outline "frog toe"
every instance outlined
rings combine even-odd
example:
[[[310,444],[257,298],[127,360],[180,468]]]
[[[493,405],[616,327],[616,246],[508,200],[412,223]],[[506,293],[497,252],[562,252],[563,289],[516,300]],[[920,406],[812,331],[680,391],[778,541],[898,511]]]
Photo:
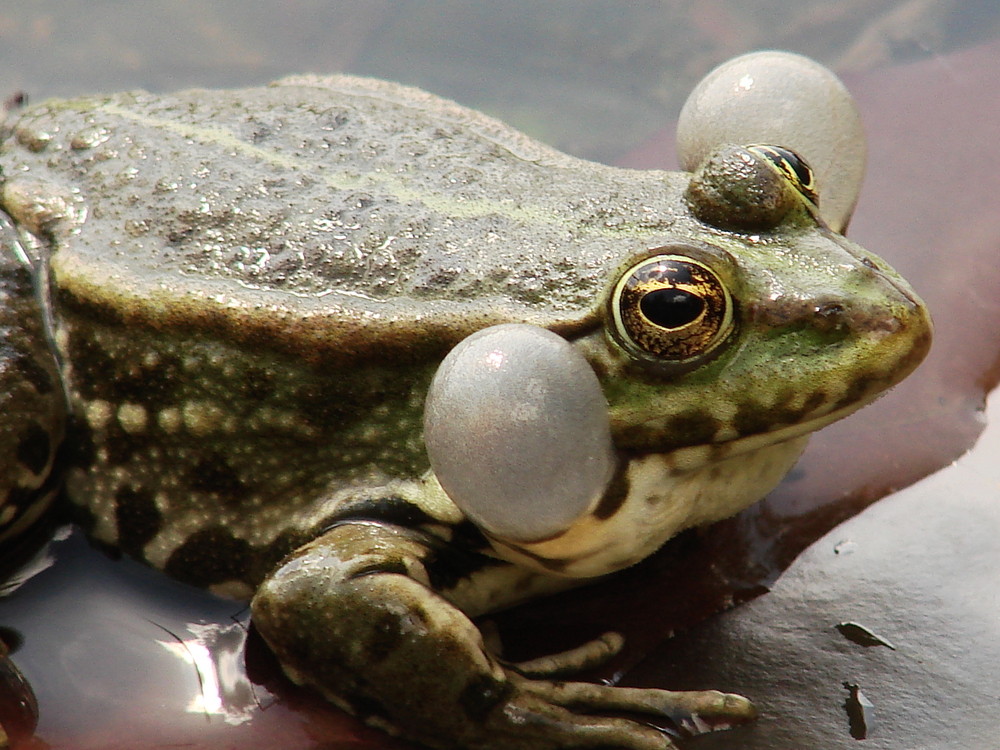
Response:
[[[696,691],[670,691],[661,689],[620,687],[578,682],[537,682],[534,690],[555,704],[592,712],[617,712],[664,717],[694,734],[723,729],[753,720],[757,715],[757,710],[751,702],[741,695],[725,693],[716,690]]]
[[[674,746],[666,735],[643,721],[609,715],[622,707],[633,714],[657,712],[632,708],[634,701],[617,698],[620,688],[532,679],[491,657],[474,622],[422,582],[427,578],[424,562],[434,543],[412,530],[371,523],[342,523],[288,557],[260,587],[251,604],[255,626],[294,682],[313,686],[335,703],[371,723],[432,747],[463,747],[478,750],[561,750],[571,748],[623,748],[627,750],[666,750]],[[606,656],[620,645],[620,637],[613,637],[550,659],[547,666],[567,667],[569,662],[586,663],[594,653]]]
[[[531,660],[508,664],[510,668],[522,675],[533,678],[548,678],[577,673],[601,666],[621,651],[624,644],[624,636],[615,632],[608,632],[597,638],[572,649]]]
[[[664,732],[642,721],[590,712],[596,706],[586,698],[593,697],[585,688],[604,687],[577,683],[558,683],[530,680],[520,680],[515,677],[510,680],[516,691],[508,700],[503,710],[487,729],[495,739],[488,748],[522,748],[526,750],[557,750],[561,748],[622,748],[626,750],[671,750],[677,747]]]

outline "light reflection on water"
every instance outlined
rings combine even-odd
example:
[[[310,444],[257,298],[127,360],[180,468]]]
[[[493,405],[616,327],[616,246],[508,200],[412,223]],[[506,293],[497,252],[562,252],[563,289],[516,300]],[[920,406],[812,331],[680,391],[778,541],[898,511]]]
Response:
[[[250,682],[243,667],[243,651],[246,640],[246,627],[240,623],[225,625],[214,623],[186,623],[184,632],[177,633],[160,626],[171,639],[156,641],[165,651],[193,668],[197,674],[200,692],[192,696],[186,709],[190,713],[221,717],[227,724],[238,725],[249,721],[260,707],[262,698],[269,703],[272,697],[265,689]]]

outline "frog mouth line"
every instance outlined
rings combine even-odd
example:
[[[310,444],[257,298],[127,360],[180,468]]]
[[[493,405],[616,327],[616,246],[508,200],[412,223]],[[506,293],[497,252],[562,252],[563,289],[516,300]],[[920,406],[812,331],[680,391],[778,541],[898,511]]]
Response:
[[[761,408],[762,415],[772,410],[777,416],[769,422],[765,417],[749,429],[739,429],[738,419],[718,420],[714,434],[705,429],[703,438],[688,442],[662,446],[658,451],[680,456],[687,452],[694,454],[710,449],[714,456],[734,455],[758,449],[767,445],[789,441],[819,430],[848,416],[879,399],[913,372],[925,358],[930,348],[932,336],[930,319],[907,321],[909,343],[898,348],[889,362],[880,362],[880,367],[854,378],[835,395],[817,393],[811,405],[808,399],[796,408],[787,407],[781,415],[779,404]],[[654,416],[637,424],[663,432],[668,424],[663,417]],[[655,446],[637,452],[652,453],[658,452]],[[707,414],[704,421],[713,419],[712,414]],[[816,413],[826,407],[829,411]]]
[[[693,467],[704,462],[706,450],[714,461],[755,451],[775,444],[787,442],[806,436],[848,416],[874,401],[877,397],[849,404],[808,420],[768,430],[735,436],[724,440],[683,445],[665,451],[649,450],[640,452],[652,454],[660,452],[672,455],[679,469],[690,463]]]

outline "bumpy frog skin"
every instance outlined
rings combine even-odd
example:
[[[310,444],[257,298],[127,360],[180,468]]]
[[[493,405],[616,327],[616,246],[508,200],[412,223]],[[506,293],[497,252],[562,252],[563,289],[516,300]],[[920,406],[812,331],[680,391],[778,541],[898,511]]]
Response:
[[[259,89],[153,95],[142,92],[42,103],[6,123],[0,154],[0,522],[8,539],[27,526],[62,487],[93,537],[199,587],[252,600],[253,621],[290,676],[375,725],[432,746],[518,750],[579,747],[666,748],[671,741],[644,721],[619,716],[695,714],[731,723],[754,716],[749,700],[712,691],[685,693],[563,682],[552,675],[606,657],[622,644],[615,636],[528,666],[505,663],[487,650],[471,618],[635,563],[682,529],[726,517],[762,497],[790,469],[812,431],[863,406],[912,371],[930,346],[930,322],[920,299],[885,263],[841,236],[855,196],[837,194],[835,215],[822,216],[823,196],[841,183],[820,169],[814,177],[789,147],[812,162],[839,164],[861,151],[826,153],[824,136],[794,144],[795,124],[725,136],[718,147],[681,146],[693,172],[632,171],[588,163],[554,151],[483,115],[413,89],[369,79],[293,77]],[[780,65],[808,66],[844,105],[833,76],[801,57],[769,53],[743,60],[737,81],[764,81]],[[700,112],[733,89],[723,78],[699,90]],[[752,110],[797,93],[779,87]]]

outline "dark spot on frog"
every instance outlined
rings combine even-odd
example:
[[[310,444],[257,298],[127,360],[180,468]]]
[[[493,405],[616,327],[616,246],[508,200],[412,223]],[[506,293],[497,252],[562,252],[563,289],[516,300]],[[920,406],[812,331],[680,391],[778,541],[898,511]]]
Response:
[[[805,415],[814,410],[826,400],[826,394],[821,391],[814,391],[801,406],[793,408],[783,404],[797,400],[794,394],[789,393],[781,394],[773,407],[747,402],[740,405],[734,419],[734,425],[739,435],[744,436],[764,433],[778,426],[796,424],[802,421]]]
[[[139,434],[129,434],[119,428],[116,423],[111,423],[108,427],[107,434],[103,443],[107,456],[107,461],[110,466],[122,466],[131,462],[133,458],[155,448],[157,444],[156,437],[145,433]]]
[[[51,393],[55,388],[55,383],[52,373],[35,358],[26,354],[22,354],[13,359],[13,364],[19,374],[23,376],[23,381],[28,383],[40,394],[45,395]]]
[[[141,403],[150,410],[157,411],[174,403],[174,389],[179,379],[179,368],[171,361],[129,372],[117,372],[112,383],[105,382],[105,387],[110,389],[114,396],[114,400],[119,403],[124,402]]]
[[[486,676],[482,676],[466,685],[459,695],[459,703],[466,715],[476,722],[482,723],[486,721],[490,713],[500,704],[506,701],[512,692],[512,688],[509,683]]]
[[[73,362],[75,374],[74,381],[84,399],[91,400],[97,397],[97,389],[106,387],[109,374],[115,371],[113,359],[89,337],[70,334],[67,346],[67,359]]]
[[[615,474],[607,489],[591,514],[598,520],[605,520],[612,517],[621,508],[627,497],[629,484],[624,471],[620,468]]]
[[[697,410],[691,410],[676,415],[661,422],[653,422],[648,425],[640,425],[632,429],[627,437],[629,449],[638,453],[661,452],[667,449],[693,445],[708,445],[713,443],[716,434],[722,423],[708,412]]]
[[[328,429],[331,424],[342,430],[358,421],[364,414],[364,410],[354,394],[343,396],[332,397],[326,393],[326,389],[318,385],[311,385],[300,389],[296,394],[297,403],[309,406],[301,411],[301,415],[306,424],[322,430]]]
[[[144,547],[152,540],[159,531],[162,523],[162,515],[155,503],[154,494],[150,491],[142,488],[122,487],[115,493],[115,510],[116,522],[119,535],[118,545],[123,553],[142,559]]]
[[[367,635],[361,647],[367,658],[373,665],[382,662],[393,654],[406,636],[401,630],[398,614],[383,612],[372,617]]]
[[[854,404],[863,398],[866,393],[877,388],[882,379],[870,375],[858,374],[851,382],[844,393],[835,406],[835,408],[842,408]]]
[[[774,409],[766,408],[751,402],[740,403],[734,419],[734,424],[737,431],[741,436],[765,432],[774,424],[777,415]]]
[[[215,494],[224,502],[237,502],[244,499],[248,493],[248,488],[233,468],[225,461],[224,457],[216,453],[210,453],[199,460],[191,469],[188,474],[187,483],[192,490]]]
[[[668,435],[674,436],[672,441],[682,445],[701,445],[711,443],[720,427],[720,421],[708,412],[694,410],[682,413],[671,418],[667,424]]]
[[[96,455],[96,449],[91,428],[81,420],[71,417],[68,424],[67,436],[63,443],[65,454],[66,464],[87,470],[93,465]]]
[[[167,574],[183,582],[203,588],[235,580],[248,580],[248,566],[254,557],[253,549],[247,541],[234,537],[229,530],[221,526],[213,526],[193,534],[171,554],[164,568]]]
[[[25,431],[21,435],[17,447],[17,457],[19,462],[25,466],[35,475],[39,475],[45,470],[53,451],[53,446],[48,432],[35,422],[27,424]]]
[[[813,411],[827,401],[828,397],[827,392],[820,390],[815,390],[808,396],[803,405],[801,412],[804,415]]]
[[[275,392],[275,386],[273,374],[263,369],[250,367],[246,369],[236,386],[240,395],[253,402],[265,400]]]

